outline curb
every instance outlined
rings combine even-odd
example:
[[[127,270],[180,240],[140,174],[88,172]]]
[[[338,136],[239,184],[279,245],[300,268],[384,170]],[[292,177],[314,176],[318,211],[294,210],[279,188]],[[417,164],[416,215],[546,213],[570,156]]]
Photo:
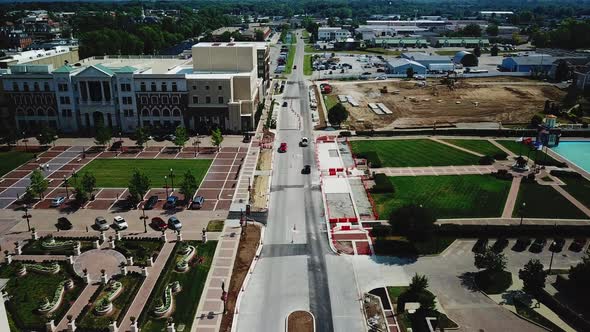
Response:
[[[313,331],[315,332],[316,330],[315,317],[311,311],[305,310],[295,310],[290,312],[289,312],[285,319],[285,332],[289,332],[288,329],[288,319],[291,314],[297,311],[304,311],[310,314],[312,318],[313,324]]]

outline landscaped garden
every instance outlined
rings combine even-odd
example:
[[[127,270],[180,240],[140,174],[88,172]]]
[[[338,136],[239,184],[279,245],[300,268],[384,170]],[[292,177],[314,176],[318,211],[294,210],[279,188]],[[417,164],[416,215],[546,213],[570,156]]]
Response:
[[[511,151],[517,156],[521,155],[526,158],[527,154],[531,160],[536,161],[540,164],[560,166],[564,164],[560,162],[548,155],[543,151],[539,151],[534,149],[520,142],[505,140],[498,140],[497,142],[505,147]]]
[[[444,139],[444,141],[452,144],[469,150],[475,152],[485,155],[492,156],[496,154],[501,154],[505,153],[504,151],[488,141],[488,140],[461,139]]]
[[[148,266],[149,257],[152,257],[154,262],[164,243],[158,238],[130,239],[126,238],[115,242],[115,249],[121,253],[126,257],[133,257],[134,261],[134,265],[141,266]]]
[[[501,180],[489,175],[451,175],[447,176],[388,177],[395,189],[395,193],[379,194],[372,194],[379,216],[383,219],[387,219],[393,210],[407,204],[421,205],[432,210],[436,218],[470,218],[497,217],[501,216],[508,193],[511,185],[511,181]]]
[[[92,304],[84,308],[77,320],[77,324],[78,328],[86,331],[103,331],[108,329],[110,322],[114,320],[121,323],[136,294],[140,288],[143,281],[144,277],[138,273],[130,273],[124,276],[122,275],[116,275],[105,285],[100,286],[91,299]]]
[[[556,176],[567,185],[562,187],[564,189],[575,198],[587,207],[590,208],[590,181],[583,177],[577,173],[569,172],[571,173],[560,173]]]
[[[144,308],[139,318],[139,325],[142,332],[159,332],[165,330],[168,317],[172,317],[179,331],[182,326],[185,331],[190,331],[196,312],[197,308],[211,264],[217,243],[216,241],[209,241],[204,244],[197,241],[185,241],[176,244]],[[178,281],[175,292],[171,285]]]
[[[80,242],[80,252],[87,251],[93,249],[93,241],[99,239],[94,237],[78,238],[72,238],[60,237],[47,236],[34,240],[29,240],[22,248],[24,255],[75,255],[75,246]]]
[[[373,167],[410,167],[433,166],[468,165],[478,165],[480,157],[474,155],[428,139],[401,139],[399,140],[383,140],[351,141],[352,151],[357,157],[367,158]]]
[[[13,151],[0,151],[0,176],[10,172],[11,171],[30,160],[34,157],[35,153],[12,150]]]
[[[0,278],[9,279],[5,289],[9,296],[9,300],[5,303],[10,321],[20,330],[45,330],[48,314],[57,323],[62,319],[71,305],[78,297],[84,287],[82,279],[75,274],[70,265],[63,263],[51,263],[13,262],[9,265],[1,265],[0,270]],[[18,275],[23,268],[27,270],[24,275]],[[72,280],[71,284],[66,280]]]
[[[523,181],[520,186],[515,208],[513,212],[513,217],[521,217],[521,204],[526,203],[523,212],[525,218],[567,219],[587,219],[589,218],[562,195],[550,186]]]
[[[189,159],[183,160],[161,159],[112,159],[102,158],[93,160],[81,170],[82,173],[87,172],[93,174],[96,178],[96,188],[124,188],[128,187],[130,179],[135,169],[141,170],[150,180],[152,187],[163,187],[166,181],[165,176],[170,176],[170,168],[174,171],[176,185],[180,184],[185,173],[190,170],[199,185],[207,172],[212,162],[210,159]],[[170,178],[167,185],[171,185]]]

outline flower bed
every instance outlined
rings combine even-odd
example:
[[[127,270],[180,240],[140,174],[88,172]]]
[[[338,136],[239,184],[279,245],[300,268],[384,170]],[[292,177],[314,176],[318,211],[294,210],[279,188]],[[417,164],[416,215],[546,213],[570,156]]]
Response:
[[[30,271],[47,274],[57,274],[60,270],[60,264],[56,262],[54,262],[49,265],[35,264],[23,264],[24,267],[29,271]]]
[[[112,302],[115,297],[120,294],[123,288],[121,282],[114,280],[112,280],[109,284],[108,288],[106,289],[106,293],[98,300],[95,309],[96,313],[100,315],[104,315],[111,311],[113,306],[112,307]]]
[[[52,239],[56,242],[51,243],[51,237],[46,237],[36,240],[29,240],[23,247],[23,254],[28,255],[74,255],[74,246],[76,242],[80,242],[80,246],[81,252],[87,251],[93,249],[92,241],[99,239],[94,237],[76,238],[68,238],[56,237]]]
[[[63,280],[58,286],[51,301],[49,301],[47,297],[44,300],[41,304],[38,309],[39,312],[46,314],[51,312],[54,311],[61,302],[65,289],[65,285],[67,281],[68,280]]]
[[[184,245],[179,251],[180,256],[176,264],[176,269],[181,272],[185,272],[188,269],[190,260],[192,259],[196,252],[196,248],[194,246],[188,245]]]
[[[130,238],[126,238],[120,241],[116,241],[115,245],[115,249],[121,253],[126,257],[134,256],[134,265],[141,266],[148,266],[148,261],[150,257],[156,258],[158,255],[163,245],[160,239]]]
[[[164,300],[161,305],[156,306],[154,309],[154,314],[158,317],[164,316],[170,312],[172,307],[172,297],[173,293],[177,293],[181,287],[179,281],[175,281],[168,284],[164,291]]]
[[[47,250],[64,249],[73,249],[76,245],[79,242],[72,240],[58,241],[53,237],[45,237],[41,242],[41,247]]]

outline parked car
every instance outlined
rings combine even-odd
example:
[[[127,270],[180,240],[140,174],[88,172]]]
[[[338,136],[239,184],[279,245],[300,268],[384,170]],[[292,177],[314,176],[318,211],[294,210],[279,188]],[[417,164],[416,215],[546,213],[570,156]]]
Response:
[[[565,239],[564,239],[560,237],[555,237],[549,248],[549,250],[553,252],[561,252],[565,244]]]
[[[122,230],[128,228],[128,225],[126,221],[123,217],[119,216],[116,216],[114,217],[113,228],[120,230]]]
[[[54,198],[51,203],[51,207],[58,207],[65,202],[66,198],[62,196],[61,196]]]
[[[165,207],[171,209],[169,208],[174,208],[176,206],[178,199],[178,197],[176,196],[169,196],[166,201],[165,206]]]
[[[177,137],[173,134],[168,134],[170,135],[166,135],[165,138],[166,140],[170,141],[174,141],[176,138]]]
[[[182,224],[181,221],[174,216],[173,216],[168,219],[168,228],[174,230],[179,230],[182,228]]]
[[[288,105],[288,104],[285,100],[282,105],[282,107],[287,107]]]
[[[153,217],[151,221],[151,225],[154,229],[159,231],[166,230],[168,227],[168,225],[162,218],[158,217]]]
[[[527,249],[531,242],[531,239],[527,237],[520,237],[512,248],[512,250],[519,252],[521,252]]]
[[[150,196],[144,206],[144,209],[149,210],[154,208],[154,207],[157,203],[159,199],[158,200],[158,196],[152,195],[154,196]]]
[[[493,245],[492,248],[493,251],[499,253],[503,251],[508,245],[509,242],[508,239],[504,238],[505,237],[501,237],[497,239]]]
[[[542,252],[547,242],[548,241],[544,238],[537,238],[533,243],[529,249],[530,252],[538,253]]]
[[[95,218],[95,225],[98,230],[102,230],[102,231],[110,229],[108,223],[104,217],[102,217],[100,216]]]
[[[287,151],[287,143],[283,142],[284,143],[281,143],[279,148],[278,151],[280,153],[288,152]]]
[[[204,197],[202,196],[198,196],[194,197],[191,203],[191,209],[201,209],[205,201]]]
[[[61,217],[57,219],[57,228],[59,228],[61,230],[68,230],[72,228],[73,226],[71,222],[65,217]]]
[[[310,166],[311,165],[305,165],[303,169],[302,170],[302,174],[310,174],[311,171]]]
[[[570,244],[569,249],[570,250],[575,252],[579,252],[583,250],[585,246],[587,241],[585,238],[577,237],[578,238],[574,238],[573,242]]]

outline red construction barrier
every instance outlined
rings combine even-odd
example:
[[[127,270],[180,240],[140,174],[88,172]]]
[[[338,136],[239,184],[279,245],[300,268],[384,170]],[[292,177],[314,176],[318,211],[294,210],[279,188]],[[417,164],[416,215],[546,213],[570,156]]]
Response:
[[[350,217],[352,218],[348,218],[348,222],[355,223],[359,222],[358,221],[358,218],[356,217]]]
[[[332,168],[330,168],[329,171],[329,175],[332,176],[336,175],[336,170]]]
[[[336,171],[338,172],[342,172],[345,170],[342,168],[337,168]]]
[[[343,222],[347,222],[348,220],[349,219],[345,217],[343,218],[338,218],[338,222],[343,223]]]
[[[351,229],[350,225],[342,225],[341,228],[341,230],[349,230]]]
[[[338,222],[338,218],[329,218],[329,222],[332,223],[337,223]]]

